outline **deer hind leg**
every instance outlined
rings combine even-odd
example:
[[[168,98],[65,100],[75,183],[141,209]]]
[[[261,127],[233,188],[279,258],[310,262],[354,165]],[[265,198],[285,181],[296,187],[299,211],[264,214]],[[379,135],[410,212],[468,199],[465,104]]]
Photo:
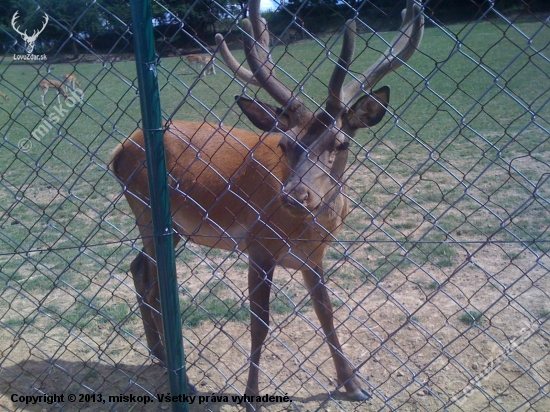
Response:
[[[162,316],[158,280],[158,275],[156,265],[153,261],[155,257],[154,244],[151,237],[153,233],[149,227],[141,233],[144,240],[144,246],[143,251],[139,252],[131,264],[130,268],[134,282],[145,332],[147,344],[153,355],[164,364],[166,364],[166,354],[164,342],[164,329],[162,321]],[[190,395],[196,395],[197,391],[194,385],[187,378],[187,393]],[[179,235],[174,235],[174,248],[178,244],[180,239]]]
[[[346,390],[348,397],[354,400],[362,401],[370,399],[370,394],[362,386],[362,382],[353,371],[349,362],[343,353],[334,325],[333,310],[326,287],[323,280],[323,271],[322,267],[318,266],[313,270],[308,268],[301,270],[307,287],[311,296],[315,312],[318,318],[330,349],[335,366],[339,385],[343,384]]]
[[[163,331],[159,295],[155,265],[150,260],[149,253],[144,250],[138,254],[131,264],[130,268],[137,294],[137,298],[142,318],[147,344],[153,355],[163,363],[167,362],[163,340]]]
[[[248,282],[250,298],[251,320],[251,351],[249,372],[246,391],[244,392],[249,396],[255,396],[259,395],[259,367],[262,347],[268,332],[269,322],[269,307],[271,284],[275,265],[270,256],[268,259],[255,259],[253,253],[250,253],[248,278]],[[255,402],[251,404],[247,402],[246,409],[247,412],[257,411],[261,410],[261,405]]]
[[[149,208],[139,214],[138,223],[143,243],[143,249],[136,257],[130,265],[130,269],[134,282],[143,323],[147,344],[153,355],[163,363],[166,363],[166,355],[164,343],[164,332],[161,309],[157,267],[155,262],[156,256],[153,238],[154,234],[151,219],[151,214]],[[180,237],[177,235],[174,236],[174,247],[178,244]]]
[[[42,88],[41,91],[41,98],[42,106],[45,106],[45,96],[48,90],[47,88]]]
[[[164,333],[162,321],[156,264],[152,261],[155,257],[154,244],[151,238],[152,230],[147,230],[151,233],[142,233],[144,241],[144,248],[136,257],[130,265],[130,269],[137,294],[137,298],[142,318],[147,344],[153,355],[163,363],[166,363],[166,357],[163,339]]]

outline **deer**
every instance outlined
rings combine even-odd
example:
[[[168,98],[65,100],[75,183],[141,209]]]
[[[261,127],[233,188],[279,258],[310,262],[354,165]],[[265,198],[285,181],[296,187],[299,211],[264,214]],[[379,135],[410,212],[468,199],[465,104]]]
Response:
[[[83,104],[84,93],[81,85],[74,74],[69,73],[65,73],[64,76],[65,80],[64,82],[68,88],[74,92],[79,95],[79,104]],[[77,92],[76,85],[78,85],[79,89]]]
[[[200,73],[201,77],[211,74],[216,75],[214,63],[214,57],[207,55],[199,55],[191,54],[186,56],[188,62],[190,66],[195,66],[196,70]]]
[[[298,30],[294,29],[289,29],[284,32],[282,37],[285,39],[285,44],[289,44],[293,42],[297,41],[301,33]]]
[[[250,0],[249,18],[242,21],[245,55],[250,70],[234,59],[221,33],[216,35],[218,50],[230,70],[247,86],[253,85],[264,89],[280,107],[241,95],[235,96],[235,103],[261,133],[237,129],[226,130],[223,126],[202,122],[169,120],[165,125],[164,139],[175,247],[182,241],[244,254],[248,259],[248,290],[251,315],[250,324],[251,349],[245,394],[252,397],[246,405],[247,412],[258,411],[262,408],[258,382],[262,348],[269,329],[270,313],[269,302],[275,266],[301,272],[336,369],[338,389],[344,388],[350,400],[365,401],[371,397],[356,369],[344,354],[334,324],[333,310],[324,278],[323,260],[329,244],[334,241],[349,212],[344,180],[348,159],[350,141],[360,130],[373,127],[383,119],[389,103],[390,89],[386,85],[371,91],[383,77],[398,68],[412,56],[419,46],[423,35],[424,21],[420,6],[408,0],[400,31],[377,62],[345,84],[355,47],[355,20],[347,20],[341,50],[328,85],[328,96],[324,107],[312,112],[297,92],[276,78],[276,67],[269,55],[269,34],[266,21],[260,17],[260,0]],[[123,194],[135,217],[143,247],[131,263],[130,268],[143,321],[145,335],[151,355],[162,363],[166,361],[153,232],[145,154],[144,131],[137,130],[114,149],[109,168],[123,188]]]
[[[195,66],[195,67],[199,73],[204,67],[204,61],[202,57],[202,56],[194,54],[190,54],[186,56],[189,66]]]
[[[69,73],[65,73],[64,76],[65,80],[65,84],[73,90],[73,91],[76,90],[76,85],[78,85],[80,89],[82,87],[81,85],[74,74]]]
[[[54,88],[56,90],[57,94],[56,93],[58,104],[61,104],[59,95],[62,94],[66,100],[68,97],[65,88],[62,82],[58,81],[59,80],[43,79],[36,87],[41,89],[41,98],[42,106],[45,106],[45,102],[44,99],[46,94],[50,88]]]
[[[216,75],[215,66],[215,61],[214,57],[209,55],[205,55],[204,57],[203,55],[203,62],[204,66],[203,75],[205,76],[209,74]]]

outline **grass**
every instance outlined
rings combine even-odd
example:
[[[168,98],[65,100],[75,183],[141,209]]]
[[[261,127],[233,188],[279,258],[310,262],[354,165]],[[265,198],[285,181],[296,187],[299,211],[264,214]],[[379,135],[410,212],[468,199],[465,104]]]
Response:
[[[203,322],[210,320],[214,322],[223,319],[231,321],[238,321],[242,322],[248,320],[250,311],[246,306],[242,306],[242,302],[236,299],[225,298],[225,299],[220,298],[214,294],[208,293],[198,295],[192,299],[184,298],[181,303],[182,311],[181,317],[184,325],[191,328],[199,326]]]
[[[416,281],[412,283],[414,283],[421,288],[424,289],[431,291],[435,290],[439,287],[439,283],[435,281],[428,282],[422,281]]]
[[[539,308],[536,312],[537,314],[537,318],[540,320],[544,320],[550,317],[550,309],[546,308]]]
[[[462,38],[461,50],[457,52],[455,40],[437,28],[427,27],[420,51],[408,62],[414,70],[403,67],[383,80],[393,88],[389,115],[372,131],[362,131],[352,144],[348,177],[348,192],[354,208],[339,237],[349,245],[346,255],[357,263],[352,272],[335,270],[332,276],[348,289],[362,284],[368,279],[381,280],[398,270],[405,273],[413,267],[430,265],[450,271],[463,260],[460,241],[513,241],[548,242],[550,221],[547,205],[533,194],[547,200],[550,190],[545,179],[550,150],[550,140],[545,135],[550,119],[549,91],[540,85],[549,83],[543,59],[534,52],[545,48],[550,36],[538,23],[520,23],[516,25],[531,41],[499,24],[484,22],[472,27],[450,26],[446,29]],[[0,63],[0,80],[11,100],[0,103],[0,172],[2,177],[0,195],[0,291],[11,285],[39,306],[58,287],[74,302],[62,310],[54,304],[43,309],[65,326],[91,327],[99,313],[88,304],[99,293],[106,304],[111,298],[103,286],[112,273],[123,276],[134,254],[130,246],[138,234],[126,202],[116,202],[121,190],[107,169],[112,148],[139,127],[141,117],[136,89],[135,62],[80,64],[74,68],[85,90],[84,105],[74,107],[52,131],[39,140],[33,138],[31,150],[23,153],[17,146],[54,110],[53,95],[47,95],[48,107],[42,108],[35,86],[42,77],[57,78],[74,69],[68,63],[45,67],[17,64],[5,56]],[[254,129],[235,107],[233,97],[243,90],[226,72],[220,59],[218,75],[197,79],[178,57],[162,59],[159,78],[163,116],[196,121],[223,122],[225,126]],[[333,65],[326,58],[326,51],[313,41],[275,48],[272,59],[285,68],[287,76],[279,71],[280,79],[292,87],[307,78],[305,89],[311,101],[323,102],[328,92],[326,87]],[[243,320],[248,316],[239,299],[200,294],[183,299],[184,323],[192,328],[207,319]],[[363,35],[350,70],[357,75],[376,59],[383,41]],[[129,303],[110,303],[100,318],[122,322],[129,314]],[[186,249],[178,252],[178,262],[185,262],[190,271],[200,266],[199,254]],[[293,311],[292,304],[278,298],[273,303],[275,313]],[[343,249],[329,251],[326,259],[334,265],[343,259]],[[215,268],[222,256],[217,250],[207,253],[208,264]],[[239,259],[234,268],[244,272],[247,266]],[[243,51],[235,51],[236,59],[243,60]],[[536,124],[525,107],[536,113]],[[463,314],[465,318],[477,320],[472,314]],[[270,101],[261,90],[258,95]],[[377,246],[368,252],[367,245]]]
[[[483,318],[482,314],[474,310],[472,310],[465,313],[463,313],[459,318],[460,321],[465,324],[469,326],[473,326],[474,324],[481,325],[483,324]]]

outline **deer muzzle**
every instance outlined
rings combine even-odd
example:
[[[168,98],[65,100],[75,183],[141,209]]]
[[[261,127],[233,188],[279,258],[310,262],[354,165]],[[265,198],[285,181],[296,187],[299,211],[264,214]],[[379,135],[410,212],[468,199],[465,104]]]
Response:
[[[308,214],[313,211],[315,211],[320,206],[322,199],[322,191],[318,185],[312,179],[308,179],[308,175],[301,177],[294,175],[283,186],[281,194],[283,201],[283,205],[290,211],[295,214]]]

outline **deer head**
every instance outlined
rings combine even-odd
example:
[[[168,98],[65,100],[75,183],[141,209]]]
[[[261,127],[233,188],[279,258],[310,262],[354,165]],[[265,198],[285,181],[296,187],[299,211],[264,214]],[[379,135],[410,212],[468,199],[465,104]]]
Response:
[[[25,48],[28,54],[30,54],[33,52],[38,35],[44,30],[49,20],[48,14],[44,13],[44,22],[42,28],[39,30],[35,30],[31,36],[27,35],[27,31],[21,32],[17,26],[16,28],[16,21],[18,17],[18,10],[13,15],[11,23],[14,30],[21,36],[25,43]]]
[[[402,13],[403,22],[397,35],[390,44],[386,52],[370,67],[343,86],[354,54],[356,25],[354,20],[347,20],[340,56],[328,85],[328,97],[324,107],[314,112],[308,109],[296,92],[285,85],[275,76],[275,66],[271,60],[269,52],[269,34],[266,21],[260,17],[260,1],[251,1],[249,7],[250,19],[243,19],[242,26],[244,33],[244,49],[250,71],[239,64],[229,50],[221,34],[216,34],[216,41],[224,61],[234,74],[249,85],[254,85],[265,89],[281,107],[276,107],[258,100],[236,96],[236,102],[253,124],[261,130],[282,132],[279,148],[292,172],[283,184],[282,191],[285,207],[298,213],[311,213],[330,200],[341,188],[342,176],[347,165],[349,140],[361,129],[373,126],[380,122],[384,115],[389,101],[390,89],[386,86],[365,95],[364,90],[371,90],[385,75],[398,68],[412,56],[422,40],[424,21],[420,6],[412,0],[407,0],[407,7]]]

